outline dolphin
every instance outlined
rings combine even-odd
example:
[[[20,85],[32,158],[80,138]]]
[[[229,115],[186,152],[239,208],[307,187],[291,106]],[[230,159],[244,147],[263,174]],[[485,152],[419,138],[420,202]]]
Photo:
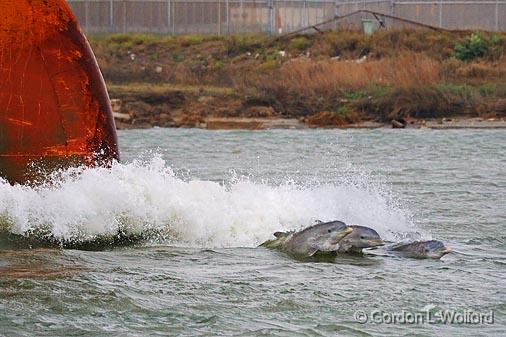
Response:
[[[362,249],[376,247],[384,245],[384,242],[379,235],[374,229],[368,227],[355,225],[350,226],[353,230],[352,233],[343,238],[339,243],[338,253],[349,253],[360,254],[362,253]]]
[[[429,240],[427,241],[418,241],[407,243],[401,243],[395,244],[387,248],[388,251],[393,252],[404,257],[419,258],[439,259],[443,256],[451,252],[451,249],[445,246],[444,243],[438,240]]]
[[[300,256],[305,256],[309,257],[314,255],[318,252],[336,252],[339,248],[339,242],[354,230],[341,221],[331,221],[333,222],[319,223],[299,231],[283,232],[277,232],[273,234],[277,239],[266,241],[259,246],[272,249],[278,249],[291,255]]]

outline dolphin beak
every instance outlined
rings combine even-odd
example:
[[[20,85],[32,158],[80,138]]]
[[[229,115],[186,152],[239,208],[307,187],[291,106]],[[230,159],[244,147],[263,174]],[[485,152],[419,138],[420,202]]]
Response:
[[[444,247],[439,251],[444,255],[445,255],[453,251],[452,250],[452,249],[448,247]]]
[[[374,247],[381,246],[385,245],[384,241],[380,239],[376,239],[372,240],[368,240],[368,242],[367,240],[369,247]]]

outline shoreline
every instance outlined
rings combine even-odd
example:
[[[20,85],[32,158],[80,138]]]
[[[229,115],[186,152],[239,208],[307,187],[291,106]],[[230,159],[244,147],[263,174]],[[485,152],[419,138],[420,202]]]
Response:
[[[203,36],[111,35],[91,37],[91,42],[108,88],[119,129],[134,129],[156,127],[192,127],[217,130],[222,129],[374,128],[405,128],[457,129],[464,128],[506,128],[506,33],[440,32],[404,29],[378,32],[370,36],[351,30],[328,31],[312,35],[291,35],[279,40],[265,35]],[[475,50],[476,41],[480,42],[481,50]]]
[[[290,129],[294,130],[307,129],[423,129],[444,130],[467,129],[506,129],[506,118],[499,119],[495,118],[486,119],[475,117],[463,117],[425,120],[415,120],[403,127],[393,127],[392,123],[383,123],[371,121],[367,121],[339,126],[314,126],[308,125],[298,119],[292,118],[246,118],[236,117],[224,118],[208,117],[200,124],[193,126],[163,126],[163,128],[194,128],[210,130],[253,130]],[[117,130],[127,130],[146,129],[160,127],[156,125],[138,127],[137,125],[126,123],[119,118],[116,121]]]

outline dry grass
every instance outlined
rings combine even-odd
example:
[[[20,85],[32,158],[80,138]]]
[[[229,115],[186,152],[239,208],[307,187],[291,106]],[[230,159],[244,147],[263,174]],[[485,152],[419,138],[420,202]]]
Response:
[[[127,94],[130,96],[150,95],[155,96],[166,95],[172,93],[177,93],[179,92],[187,94],[205,95],[214,96],[230,95],[234,94],[234,90],[230,88],[201,85],[200,86],[190,85],[183,85],[163,83],[141,83],[108,84],[108,91],[113,96],[117,96],[121,94]]]
[[[498,78],[502,78],[506,77],[506,60],[494,64],[483,62],[484,61],[464,64],[456,70],[455,77],[458,78],[468,78],[483,79]]]
[[[347,125],[351,123],[355,123],[360,121],[361,119],[359,115],[356,111],[352,111],[345,113],[336,112],[330,111],[325,111],[317,113],[311,115],[305,119],[305,123],[311,127],[338,127]]]
[[[268,78],[257,77],[257,85],[276,90],[291,90],[296,91],[304,95],[308,95],[326,92],[334,92],[344,90],[354,90],[365,89],[372,84],[404,87],[409,86],[431,84],[439,80],[440,72],[440,63],[421,54],[409,53],[403,53],[402,55],[392,58],[376,60],[339,61],[331,60],[325,60],[317,61],[301,58],[286,63],[273,75],[269,73]]]
[[[405,52],[392,58],[352,61],[327,59],[318,61],[302,58],[295,59],[285,63],[279,69],[267,74],[258,74],[247,77],[244,82],[238,85],[246,91],[257,91],[261,96],[268,97],[277,105],[277,110],[286,113],[294,113],[298,115],[306,115],[310,113],[322,111],[334,111],[342,105],[343,92],[365,91],[373,86],[398,88],[403,87],[417,87],[435,84],[440,80],[441,72],[440,62],[421,54]]]

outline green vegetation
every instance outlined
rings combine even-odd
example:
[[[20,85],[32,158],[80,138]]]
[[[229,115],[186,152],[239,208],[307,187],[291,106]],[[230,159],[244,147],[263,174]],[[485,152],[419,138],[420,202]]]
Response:
[[[365,91],[363,90],[359,90],[355,91],[346,91],[342,92],[342,93],[343,98],[350,100],[354,100],[366,98],[368,95],[369,94]]]
[[[455,48],[455,55],[459,60],[466,61],[470,61],[487,56],[492,58],[496,58],[500,48],[500,40],[498,36],[494,34],[489,37],[486,37],[480,32],[473,33],[463,41],[456,43]]]
[[[204,41],[204,37],[201,35],[183,35],[185,36],[180,37],[178,41],[181,45],[182,47],[186,47],[199,44],[203,42]]]
[[[267,60],[258,66],[258,70],[262,72],[268,72],[273,70],[277,68],[278,66],[278,62],[274,59],[270,59],[268,60]]]
[[[349,115],[351,111],[351,109],[347,106],[344,105],[339,107],[336,113],[339,115],[344,117]]]
[[[261,48],[264,48],[268,40],[267,36],[263,34],[239,34],[228,37],[225,41],[226,47],[226,51],[227,55],[231,57],[246,53],[253,53],[262,52]]]
[[[109,93],[115,96],[125,96],[123,95],[132,96],[145,97],[151,95],[158,95],[162,96],[168,94],[174,93],[197,94],[202,94],[214,96],[220,96],[233,95],[234,91],[229,88],[206,86],[197,87],[195,86],[173,85],[169,84],[154,84],[144,83],[115,84],[109,84],[108,89]]]
[[[297,37],[292,39],[289,43],[289,50],[295,52],[302,52],[308,49],[312,45],[313,41],[311,41],[308,37],[304,36],[299,36]]]

